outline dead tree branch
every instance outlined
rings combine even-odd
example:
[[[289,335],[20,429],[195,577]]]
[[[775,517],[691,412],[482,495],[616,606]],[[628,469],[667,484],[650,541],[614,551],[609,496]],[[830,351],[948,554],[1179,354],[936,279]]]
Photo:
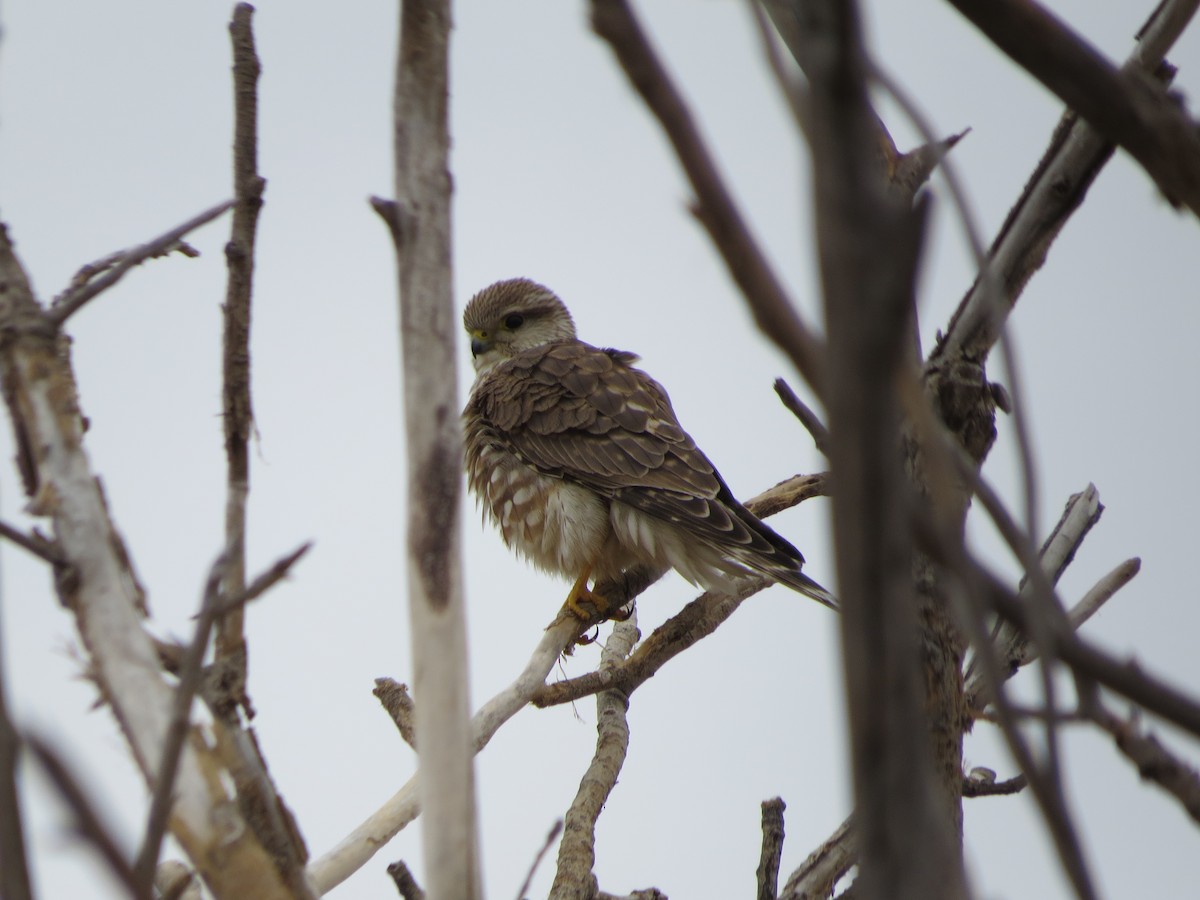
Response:
[[[759,866],[756,873],[758,889],[757,894],[758,900],[776,900],[778,893],[778,876],[785,836],[784,823],[784,812],[787,806],[781,798],[777,797],[761,803],[761,819],[762,841]]]
[[[260,72],[252,25],[253,6],[240,2],[229,26],[233,58],[234,112],[233,175],[236,203],[234,208],[231,237],[225,248],[228,276],[223,316],[222,417],[226,463],[225,537],[228,555],[223,592],[227,597],[238,593],[245,587],[247,498],[249,490],[249,440],[254,424],[251,390],[250,349],[251,309],[257,224],[266,182],[257,171],[257,84]],[[216,705],[217,713],[232,723],[240,706],[251,719],[255,712],[246,691],[247,651],[244,635],[244,611],[240,605],[222,614],[216,622],[215,664],[222,669],[221,685],[229,699]]]
[[[405,743],[415,750],[415,707],[406,685],[389,678],[377,678],[372,693],[378,698],[392,719]]]
[[[123,851],[116,844],[112,836],[117,832],[102,817],[66,763],[49,743],[36,735],[26,734],[25,742],[74,817],[74,829],[80,838],[95,851],[111,874],[128,889],[130,896],[142,900],[149,900],[150,894],[146,887],[139,882]]]
[[[45,314],[49,322],[59,326],[89,301],[121,280],[128,271],[142,262],[163,255],[176,249],[185,235],[217,218],[236,204],[231,200],[210,208],[149,242],[112,256],[120,260],[107,269],[103,276],[69,288],[61,294],[54,304]]]
[[[1194,821],[1200,824],[1200,774],[1170,751],[1150,733],[1141,729],[1135,719],[1123,720],[1098,704],[1087,712],[1090,718],[1112,737],[1117,748],[1134,765],[1143,779],[1155,784],[1176,799]]]
[[[820,342],[800,318],[783,285],[750,232],[732,196],[725,185],[681,95],[662,66],[626,0],[592,0],[592,29],[608,42],[629,79],[663,127],[696,194],[695,215],[707,231],[765,335],[787,353],[818,396],[823,396],[823,350]]]
[[[950,365],[957,359],[983,361],[1001,332],[1004,318],[1011,312],[1029,279],[1041,267],[1052,244],[1111,155],[1113,147],[1095,128],[1068,110],[1053,135],[1049,145],[988,252],[989,275],[977,279],[960,304],[929,360],[930,369]],[[1189,22],[1200,0],[1167,0],[1156,8],[1138,33],[1138,42],[1122,70],[1128,75],[1136,71],[1147,74],[1157,72],[1164,57]],[[1005,304],[997,310],[983,288],[989,278],[1002,286]]]
[[[822,845],[815,850],[789,878],[779,896],[780,900],[825,900],[830,897],[837,882],[858,861],[859,849],[858,837],[852,818],[848,818]]]
[[[1122,147],[1141,164],[1171,203],[1185,205],[1200,216],[1200,138],[1195,123],[1156,82],[1114,66],[1047,9],[1027,0],[948,0],[992,42],[1084,118],[1106,138]]]
[[[915,551],[906,511],[914,499],[900,456],[900,410],[894,384],[910,363],[914,273],[924,227],[924,203],[910,210],[882,180],[873,157],[878,122],[866,96],[868,65],[861,43],[856,4],[812,1],[794,4],[807,67],[812,116],[810,129],[819,254],[829,346],[829,420],[838,583],[843,605],[842,641],[848,691],[860,867],[856,888],[862,898],[963,897],[966,892],[958,830],[962,769],[956,741],[948,741],[935,761],[931,716],[955,700],[953,693],[927,698],[928,675],[917,664],[942,637],[919,629],[914,585],[895,574],[909,569]],[[952,770],[954,783],[941,784]]]
[[[597,741],[594,756],[580,783],[576,796],[565,816],[563,834],[559,849],[557,870],[549,895],[557,900],[591,900],[598,888],[593,870],[595,863],[595,826],[603,807],[615,784],[626,757],[629,740],[627,713],[630,698],[619,690],[608,690],[597,694]],[[638,637],[635,613],[628,620],[616,623],[601,655],[600,670],[610,670],[627,657]]]
[[[448,53],[450,13],[448,0],[403,0],[400,13],[399,47],[394,94],[395,249],[397,257],[408,474],[407,495],[408,584],[419,751],[427,889],[434,897],[478,898],[480,890],[468,690],[466,625],[462,583],[460,533],[462,442],[457,415],[456,343],[457,327],[452,293],[448,109]]]
[[[91,665],[143,776],[152,784],[161,766],[163,740],[170,727],[174,693],[164,680],[155,646],[141,626],[143,598],[129,555],[113,523],[83,447],[84,428],[73,374],[58,328],[62,313],[46,313],[36,301],[5,231],[0,231],[0,325],[8,339],[0,345],[0,380],[14,430],[18,464],[33,514],[50,517],[58,547],[75,577],[56,582],[63,604],[73,612]],[[272,862],[229,800],[221,781],[223,765],[213,750],[202,742],[188,742],[179,764],[171,829],[215,896],[289,897]],[[199,217],[159,241],[166,247],[205,217]],[[204,215],[209,219],[229,208],[226,204]]]
[[[0,626],[0,822],[5,823],[0,829],[0,896],[9,900],[32,900],[33,896],[29,874],[24,825],[17,779],[21,741],[9,715],[5,662],[3,630]]]

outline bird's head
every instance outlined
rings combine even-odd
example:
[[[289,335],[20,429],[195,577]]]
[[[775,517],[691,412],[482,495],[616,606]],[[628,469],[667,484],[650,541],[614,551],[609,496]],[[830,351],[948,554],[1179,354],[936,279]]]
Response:
[[[469,336],[474,368],[479,376],[521,352],[554,341],[575,338],[575,328],[570,313],[562,302],[551,290],[531,280],[518,278],[497,282],[481,290],[469,302],[463,314],[464,326]]]

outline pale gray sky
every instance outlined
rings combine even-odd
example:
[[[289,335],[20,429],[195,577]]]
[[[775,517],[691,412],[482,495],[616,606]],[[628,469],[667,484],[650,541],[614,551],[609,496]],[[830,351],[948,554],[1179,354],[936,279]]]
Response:
[[[261,2],[255,23],[263,66],[261,168],[269,183],[260,229],[253,354],[259,444],[253,464],[250,551],[256,569],[309,538],[317,545],[292,579],[250,610],[251,680],[260,742],[315,857],[331,847],[411,775],[414,760],[369,692],[376,676],[410,677],[402,556],[402,476],[394,276],[390,243],[365,198],[391,192],[389,106],[395,37],[393,2]],[[702,231],[685,212],[689,194],[658,130],[587,23],[583,2],[469,0],[457,5],[452,87],[457,302],[495,279],[524,274],[554,287],[573,309],[583,339],[634,351],[670,391],[680,418],[743,497],[823,462],[771,391],[773,377],[795,375],[758,335]],[[1171,211],[1136,167],[1118,153],[1028,289],[1014,318],[1042,484],[1042,535],[1070,494],[1095,481],[1107,510],[1062,584],[1071,600],[1126,556],[1142,555],[1144,572],[1086,628],[1098,642],[1196,691],[1195,512],[1197,221]],[[80,264],[149,238],[230,194],[229,3],[7,1],[0,12],[0,209],[44,300],[59,292]],[[795,867],[850,811],[835,620],[828,612],[778,587],[752,599],[717,633],[662,670],[632,701],[630,758],[598,827],[598,876],[607,891],[657,886],[675,898],[747,896],[754,888],[760,801],[781,794],[788,804],[784,869]],[[219,310],[224,284],[224,221],[194,236],[203,258],[154,261],[70,323],[91,456],[149,594],[157,634],[189,634],[205,571],[222,544],[223,469],[219,412]],[[761,238],[806,311],[818,309],[809,229],[807,160],[768,75],[746,9],[735,0],[646,0],[638,6]],[[993,234],[1045,146],[1061,105],[991,48],[944,3],[867,4],[871,47],[945,133],[973,129],[954,152],[987,235]],[[80,676],[71,618],[56,604],[45,569],[7,545],[0,549],[5,667],[18,721],[59,739],[134,846],[145,795],[108,713],[88,711],[95,692]],[[1066,731],[1070,798],[1104,897],[1181,896],[1198,882],[1194,825],[1089,730]],[[594,703],[521,714],[501,731],[478,762],[485,877],[490,897],[513,897],[546,832],[569,803],[594,746]],[[479,705],[518,673],[567,588],[524,567],[468,510],[465,543],[474,702]],[[1030,797],[967,801],[965,832],[978,897],[1067,897]],[[40,896],[109,896],[105,880],[63,831],[63,812],[35,776],[25,794]],[[922,281],[922,334],[928,346],[971,280],[968,254],[937,182],[937,223]],[[1117,61],[1152,5],[1074,2],[1051,5]],[[826,504],[815,500],[774,523],[808,555],[811,575],[833,586]],[[409,828],[333,896],[395,897],[383,866],[401,856],[421,871],[417,830]],[[644,633],[680,608],[694,592],[671,576],[638,604]],[[969,762],[1013,774],[991,727],[981,725],[968,742]],[[1008,497],[1018,497],[1007,423],[985,472]],[[1200,38],[1193,32],[1172,54],[1189,97],[1200,80]],[[0,466],[0,515],[28,526],[12,465]],[[1017,571],[987,528],[975,529],[979,550],[998,570]],[[599,650],[584,648],[562,666],[568,676],[594,668]],[[1161,728],[1159,734],[1196,760],[1197,744]],[[532,892],[545,895],[553,867],[546,863]],[[887,116],[902,145],[913,131]],[[464,347],[459,386],[471,378]],[[5,428],[0,457],[13,456]]]

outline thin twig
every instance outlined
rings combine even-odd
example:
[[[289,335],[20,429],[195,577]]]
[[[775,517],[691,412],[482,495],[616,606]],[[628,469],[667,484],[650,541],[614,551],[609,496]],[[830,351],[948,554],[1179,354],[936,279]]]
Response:
[[[541,863],[555,841],[562,832],[564,824],[563,819],[558,819],[548,833],[541,847],[535,857],[519,890],[516,895],[516,900],[523,900]]]
[[[192,639],[180,666],[179,681],[173,700],[169,726],[163,741],[157,774],[153,782],[153,793],[144,837],[133,870],[138,884],[147,895],[152,885],[171,809],[176,775],[190,727],[190,708],[201,683],[204,656],[208,645],[229,553],[224,551],[214,562],[210,569]]]
[[[707,149],[685,101],[657,57],[626,0],[593,0],[591,7],[592,28],[608,42],[629,79],[663,127],[696,194],[695,214],[707,231],[731,275],[743,293],[761,331],[788,354],[818,396],[824,395],[823,352],[821,343],[800,318],[786,290],[754,238]]]
[[[426,894],[416,881],[414,876],[404,861],[400,860],[391,864],[387,868],[387,873],[392,879],[403,900],[425,900]]]
[[[306,542],[290,553],[280,558],[248,585],[232,596],[222,596],[215,611],[216,616],[225,615],[231,610],[244,607],[248,603],[256,599],[290,574],[292,568],[313,546],[312,542]]]
[[[60,296],[59,301],[46,312],[47,318],[53,323],[60,326],[86,303],[121,280],[130,269],[146,260],[162,254],[175,246],[183,236],[215,219],[234,206],[234,201],[230,200],[212,207],[151,241],[126,251],[118,262],[101,277],[81,286],[76,290],[67,290]]]
[[[0,521],[0,536],[21,547],[41,559],[53,565],[63,565],[65,561],[57,546],[39,535],[29,535],[6,522]]]
[[[1194,821],[1200,823],[1200,776],[1195,769],[1173,754],[1150,733],[1141,730],[1134,718],[1124,721],[1100,705],[1090,712],[1090,718],[1112,736],[1117,747],[1136,767],[1142,778],[1155,784],[1174,797]]]
[[[784,812],[787,806],[781,798],[776,797],[761,804],[761,819],[762,841],[759,865],[756,873],[757,879],[757,900],[776,900],[778,893],[778,877],[785,836],[784,823]]]
[[[1098,492],[1093,484],[1088,484],[1084,490],[1069,497],[1059,520],[1039,551],[1039,564],[1052,584],[1056,585],[1087,535],[1099,519],[1103,511]],[[994,640],[1001,659],[1013,675],[1020,666],[1032,660],[1036,652],[1032,650],[1028,637],[1002,620],[996,628]],[[979,708],[982,683],[978,676],[977,664],[972,660],[966,668],[964,676],[966,697],[970,707]],[[1022,580],[1021,595],[1032,603],[1033,589],[1028,579]],[[1082,620],[1072,626],[1078,628]]]
[[[799,133],[809,138],[809,117],[808,100],[805,87],[790,69],[785,64],[776,42],[777,28],[770,27],[763,4],[757,0],[748,0],[748,4],[758,32],[762,48],[777,85],[787,104]],[[773,17],[777,14],[778,7],[771,13]]]
[[[775,391],[787,409],[792,412],[810,434],[817,449],[823,454],[829,456],[829,437],[828,430],[815,412],[802,401],[784,379],[778,378],[774,383]]]
[[[234,110],[233,177],[236,205],[233,212],[230,239],[225,248],[227,268],[226,296],[222,311],[222,417],[226,466],[225,537],[229,555],[221,592],[229,598],[238,594],[245,588],[247,497],[250,489],[248,443],[255,423],[251,396],[250,338],[257,224],[266,183],[257,170],[257,85],[261,69],[256,51],[252,20],[254,8],[247,3],[238,3],[229,26],[233,64]],[[244,611],[240,605],[230,607],[217,618],[214,644],[215,662],[223,671],[221,685],[228,699],[215,705],[216,713],[232,723],[240,706],[251,720],[255,711],[246,690],[247,652],[244,634]]]
[[[973,798],[993,796],[1007,796],[1015,794],[1023,790],[1028,784],[1028,777],[1022,774],[1003,781],[985,780],[968,776],[964,778],[962,792],[963,798]]]
[[[36,734],[26,733],[24,741],[74,816],[74,827],[79,836],[98,854],[109,870],[130,891],[131,897],[149,899],[150,894],[141,886],[123,852],[115,843],[116,830],[105,822],[65,762],[51,745]]]

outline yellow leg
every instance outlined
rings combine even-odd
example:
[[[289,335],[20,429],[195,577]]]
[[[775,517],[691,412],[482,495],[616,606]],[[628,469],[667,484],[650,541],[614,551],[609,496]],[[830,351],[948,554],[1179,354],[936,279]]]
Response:
[[[592,565],[590,564],[583,569],[573,585],[564,604],[564,608],[581,621],[588,621],[594,615],[580,606],[579,600],[586,601],[595,608],[595,612],[603,615],[607,610],[608,605],[602,596],[594,593],[586,586],[592,570]]]

